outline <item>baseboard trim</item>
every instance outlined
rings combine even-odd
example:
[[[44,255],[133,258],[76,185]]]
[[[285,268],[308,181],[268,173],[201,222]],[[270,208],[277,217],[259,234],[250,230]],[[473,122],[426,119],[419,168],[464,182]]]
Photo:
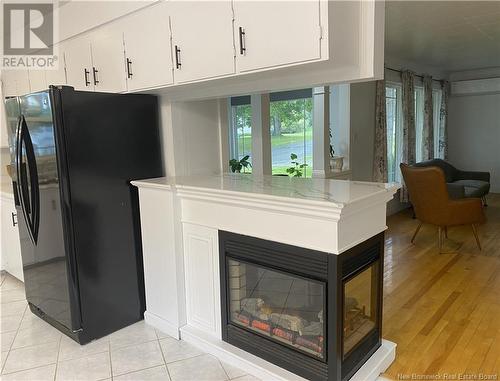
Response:
[[[388,369],[395,359],[396,353],[396,344],[390,341],[386,340],[382,340],[382,345],[351,378],[352,381],[359,380],[364,380],[371,381],[378,380],[380,375]]]
[[[144,319],[146,323],[169,335],[178,340],[180,339],[180,335],[179,328],[173,324],[154,314],[146,310],[144,314]]]
[[[250,374],[262,380],[271,381],[308,381],[297,375],[277,366],[221,340],[214,337],[191,326],[185,326],[181,328],[181,339],[195,346],[204,351],[217,357],[224,362],[237,367]]]
[[[305,379],[284,369],[262,359],[197,329],[191,326],[186,325],[180,329],[181,339],[204,351],[217,357],[222,361],[234,366],[238,367],[248,373],[262,380],[297,381],[306,381]],[[354,375],[350,380],[376,381],[383,372],[385,372],[395,359],[396,349],[396,344],[386,340],[382,340],[382,345],[358,371]]]

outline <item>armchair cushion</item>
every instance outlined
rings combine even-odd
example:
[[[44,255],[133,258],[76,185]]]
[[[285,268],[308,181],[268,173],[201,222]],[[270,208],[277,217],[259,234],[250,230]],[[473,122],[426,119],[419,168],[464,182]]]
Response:
[[[464,189],[465,197],[478,197],[480,198],[489,193],[490,185],[488,182],[477,180],[459,180],[452,183],[462,187],[463,185]]]
[[[447,188],[450,199],[457,199],[464,198],[466,197],[465,192],[465,188],[463,185],[452,183],[447,183]]]

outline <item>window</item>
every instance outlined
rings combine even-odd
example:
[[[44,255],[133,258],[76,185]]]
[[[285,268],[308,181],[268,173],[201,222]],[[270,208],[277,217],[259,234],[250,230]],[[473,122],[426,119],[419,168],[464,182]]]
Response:
[[[271,139],[272,175],[287,175],[287,168],[294,166],[291,162],[291,154],[298,156],[295,160],[299,165],[306,164],[306,166],[301,169],[303,177],[311,177],[312,173],[312,149],[313,145],[312,128],[312,89],[299,90],[274,93],[270,94],[270,127]]]
[[[271,161],[267,156],[262,160],[266,160],[266,172],[270,170],[273,175],[288,175],[293,176],[297,173],[290,174],[287,170],[292,167],[300,171],[302,177],[312,177],[313,169],[313,100],[312,89],[306,89],[269,93],[269,116],[265,115],[267,129],[267,117],[269,117],[270,146],[262,147],[267,152],[271,151]],[[252,145],[269,144],[267,138],[264,143],[259,137],[255,128],[253,133],[258,141],[252,142],[252,116],[251,97],[247,95],[228,98],[228,127],[229,160],[235,159],[239,160],[248,155],[250,162],[254,161],[256,166],[264,165],[252,157]],[[350,123],[350,85],[331,85],[329,110],[325,108],[325,113],[329,112],[330,120],[323,118],[317,119],[315,128],[321,129],[325,128],[324,123],[329,123],[333,137],[332,144],[336,155],[344,157],[344,169],[349,167]],[[252,169],[247,169],[243,171],[249,173]]]
[[[343,166],[342,170],[349,170],[350,166],[349,157],[350,159],[350,123],[351,119],[350,92],[350,84],[336,84],[330,86],[330,103],[329,107],[330,125],[330,142],[336,156],[343,156]]]
[[[402,112],[402,89],[400,83],[386,82],[386,113],[387,137],[388,181],[393,182],[401,182],[401,175],[398,164],[402,162],[403,131]],[[424,115],[424,92],[423,87],[415,87],[415,104],[416,152],[416,162],[423,161],[423,137]],[[439,151],[440,130],[440,116],[442,89],[433,89],[433,114],[434,136],[434,157],[442,157],[443,153]]]
[[[440,143],[441,125],[441,111],[442,93],[442,89],[433,89],[433,115],[434,137],[434,157],[444,159],[444,151],[439,147]]]
[[[416,149],[415,154],[416,162],[419,162],[423,160],[423,138],[424,116],[424,91],[423,87],[416,87],[414,92],[415,94],[414,99],[415,97],[415,113],[416,145]]]
[[[402,115],[401,92],[402,92],[401,85],[394,83],[388,83],[386,86],[386,112],[387,134],[387,139],[388,181],[395,182],[393,181],[399,182],[400,178],[399,163],[401,159],[402,137]]]
[[[251,122],[252,114],[250,102],[250,96],[243,96],[239,97],[232,97],[230,107],[230,117],[231,119],[229,135],[230,145],[230,159],[235,159],[239,160],[248,155],[250,164],[252,161],[252,129]],[[243,168],[243,171],[247,173],[251,173],[251,167],[249,168]]]

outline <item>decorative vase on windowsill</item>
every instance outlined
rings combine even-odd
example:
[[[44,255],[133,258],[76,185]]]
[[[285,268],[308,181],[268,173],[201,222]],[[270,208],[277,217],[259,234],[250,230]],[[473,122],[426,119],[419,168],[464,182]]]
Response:
[[[335,153],[332,145],[331,143],[329,147],[330,155],[330,170],[333,172],[341,172],[343,168],[343,163],[344,157],[340,155],[335,155]],[[330,142],[331,142],[332,137],[332,133],[331,129],[329,130]]]
[[[330,159],[330,168],[332,172],[341,172],[343,168],[343,163],[344,157],[339,155],[332,155]]]

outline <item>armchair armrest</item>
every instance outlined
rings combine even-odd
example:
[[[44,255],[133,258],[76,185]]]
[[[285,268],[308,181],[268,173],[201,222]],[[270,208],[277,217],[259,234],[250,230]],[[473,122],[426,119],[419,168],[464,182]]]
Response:
[[[490,173],[488,172],[472,171],[465,171],[457,170],[456,174],[455,175],[456,180],[477,180],[484,181],[489,183],[490,181]]]
[[[448,193],[450,199],[460,199],[465,197],[465,188],[463,185],[452,183],[446,183],[447,187]]]

